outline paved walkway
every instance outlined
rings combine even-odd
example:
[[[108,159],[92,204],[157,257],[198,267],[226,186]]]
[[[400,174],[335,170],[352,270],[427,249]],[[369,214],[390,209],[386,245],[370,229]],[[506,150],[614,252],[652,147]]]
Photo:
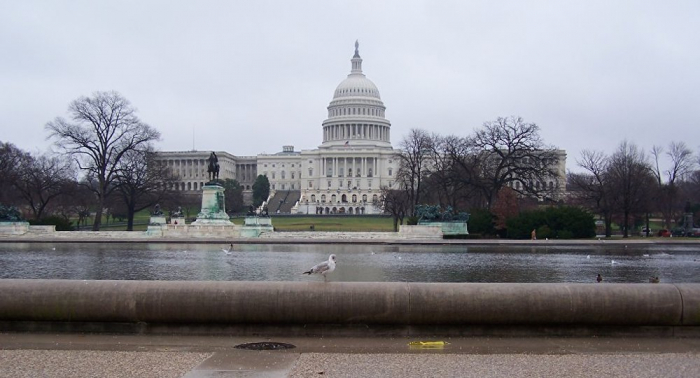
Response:
[[[276,339],[221,336],[106,335],[21,333],[17,334],[0,334],[0,377],[171,377],[175,378],[308,377],[517,377],[700,377],[700,338],[442,338],[448,345],[423,347],[410,346],[408,342],[420,340],[400,338],[284,338]],[[253,351],[234,349],[234,345],[261,341],[276,341],[294,344],[296,348],[283,351]]]

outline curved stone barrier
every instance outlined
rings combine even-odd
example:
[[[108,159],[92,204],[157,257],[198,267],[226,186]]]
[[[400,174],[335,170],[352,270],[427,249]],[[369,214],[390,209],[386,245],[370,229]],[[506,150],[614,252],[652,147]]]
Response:
[[[531,284],[421,283],[252,282],[152,281],[4,280],[0,280],[0,322],[107,322],[168,324],[321,325],[325,324],[411,326],[502,325],[655,326],[700,326],[700,284]]]

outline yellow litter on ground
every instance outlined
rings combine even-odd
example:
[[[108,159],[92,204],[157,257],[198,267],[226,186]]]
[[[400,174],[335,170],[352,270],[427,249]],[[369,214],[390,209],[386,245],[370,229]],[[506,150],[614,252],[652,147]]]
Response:
[[[413,347],[432,348],[441,348],[447,345],[449,345],[449,343],[444,341],[414,341],[409,343],[409,346]]]

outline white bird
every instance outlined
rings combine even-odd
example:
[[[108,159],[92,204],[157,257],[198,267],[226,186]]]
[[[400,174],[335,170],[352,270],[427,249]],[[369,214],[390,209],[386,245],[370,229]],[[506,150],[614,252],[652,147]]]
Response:
[[[315,274],[319,274],[323,275],[325,282],[326,280],[326,274],[331,273],[335,270],[336,266],[336,256],[333,254],[331,254],[328,259],[328,260],[315,265],[309,270],[302,273],[307,275]]]
[[[614,260],[611,260],[611,264],[616,264],[619,263]]]
[[[226,255],[230,255],[233,253],[231,252],[233,249],[233,244],[230,244],[230,245],[229,249],[222,249],[222,253],[223,251]]]
[[[587,255],[587,259],[590,259],[590,255]]]

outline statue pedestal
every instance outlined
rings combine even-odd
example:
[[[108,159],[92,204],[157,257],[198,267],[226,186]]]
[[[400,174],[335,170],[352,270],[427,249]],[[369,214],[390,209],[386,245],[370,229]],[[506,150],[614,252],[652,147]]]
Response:
[[[224,188],[218,184],[208,183],[202,187],[202,205],[201,210],[197,217],[197,220],[191,224],[194,225],[234,225],[230,222],[228,214],[225,211]]]
[[[0,221],[0,235],[5,236],[13,235],[11,236],[19,235],[23,235],[29,232],[29,227],[30,227],[28,222],[18,221]]]
[[[159,225],[166,224],[166,217],[163,215],[151,215],[150,219],[149,224],[154,225]]]
[[[274,231],[270,217],[246,216],[244,221],[244,225],[241,229],[241,237],[259,237],[263,233],[267,232],[268,233]]]
[[[171,217],[171,219],[170,224],[177,225],[185,225],[186,223],[186,219],[183,217]]]

